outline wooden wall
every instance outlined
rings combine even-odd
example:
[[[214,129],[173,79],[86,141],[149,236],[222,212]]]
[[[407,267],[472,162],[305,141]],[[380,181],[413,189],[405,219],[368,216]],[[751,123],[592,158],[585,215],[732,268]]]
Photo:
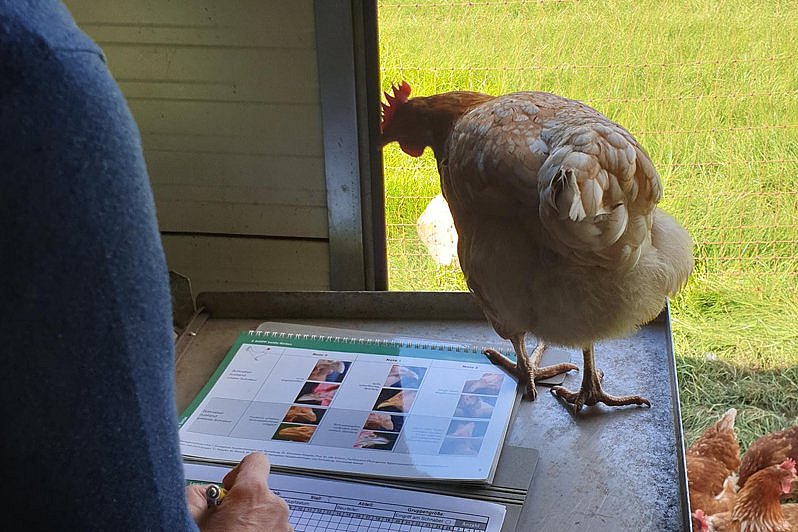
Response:
[[[195,0],[173,1],[145,0],[65,0],[77,22],[104,50],[110,69],[119,84],[140,127],[169,267],[191,278],[194,294],[207,290],[329,289],[329,243],[318,75],[312,0]]]

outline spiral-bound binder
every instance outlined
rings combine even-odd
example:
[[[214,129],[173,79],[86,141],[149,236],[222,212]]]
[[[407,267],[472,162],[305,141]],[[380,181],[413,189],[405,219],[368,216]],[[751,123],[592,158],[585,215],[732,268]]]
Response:
[[[428,339],[404,337],[390,334],[341,329],[278,323],[274,322],[266,322],[257,329],[248,332],[254,337],[269,340],[281,341],[295,340],[309,342],[321,342],[343,348],[355,347],[369,351],[376,349],[393,350],[437,351],[466,354],[476,357],[484,357],[484,351],[489,348],[501,352],[514,360],[515,354],[497,345],[480,345],[469,343],[461,343]],[[298,330],[294,331],[278,330],[282,328],[293,328]],[[320,331],[328,332],[306,332],[305,331]]]
[[[361,476],[489,483],[493,478],[512,413],[520,398],[515,381],[483,356],[483,347],[452,342],[438,342],[377,333],[352,334],[348,331],[299,325],[266,323],[254,331],[242,332],[204,388],[181,416],[180,438],[185,458],[234,463],[250,451],[266,451],[275,467]]]
[[[324,342],[336,344],[352,344],[366,346],[379,346],[398,349],[407,348],[422,350],[433,350],[450,351],[462,353],[482,354],[487,347],[467,344],[446,343],[427,340],[401,340],[355,336],[328,335],[303,333],[279,332],[258,329],[249,331],[251,335],[261,338],[269,338],[279,340],[286,340],[295,339]]]
[[[517,357],[508,342],[501,343],[488,341],[482,343],[464,342],[414,337],[392,333],[386,333],[321,326],[270,321],[261,323],[256,330],[260,334],[271,333],[301,334],[313,336],[337,338],[344,342],[360,343],[370,340],[397,347],[450,351],[470,354],[480,361],[484,354],[485,349],[492,349],[513,360]],[[571,362],[572,351],[556,346],[548,346],[541,361],[542,366],[556,365],[562,363]],[[561,385],[565,379],[564,373],[545,379],[537,380],[536,384],[551,385]]]
[[[460,353],[469,353],[482,356],[485,349],[493,349],[511,358],[515,358],[515,354],[508,347],[507,342],[501,345],[495,342],[486,342],[482,345],[469,342],[458,342],[450,340],[437,340],[429,338],[420,338],[390,333],[386,333],[310,325],[267,321],[260,324],[254,334],[272,334],[301,335],[310,338],[318,338],[337,342],[368,345],[378,345],[391,346],[397,348],[407,348],[452,351]]]

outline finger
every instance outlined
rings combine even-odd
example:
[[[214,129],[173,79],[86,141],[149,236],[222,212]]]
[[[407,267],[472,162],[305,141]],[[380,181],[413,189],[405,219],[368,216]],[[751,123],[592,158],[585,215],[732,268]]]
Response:
[[[206,484],[191,484],[186,487],[186,496],[187,506],[192,517],[197,522],[198,522],[207,509],[206,489],[208,485]]]
[[[225,488],[230,489],[236,484],[243,483],[255,483],[267,488],[267,479],[270,469],[270,464],[267,457],[262,453],[256,452],[245,456],[239,464],[224,477],[223,482]]]

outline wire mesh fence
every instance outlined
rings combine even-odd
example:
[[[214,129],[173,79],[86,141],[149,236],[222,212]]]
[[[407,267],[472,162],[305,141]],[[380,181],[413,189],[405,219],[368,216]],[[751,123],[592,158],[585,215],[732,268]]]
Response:
[[[385,89],[404,78],[419,96],[454,90],[471,90],[495,94],[536,89],[583,101],[628,129],[648,151],[663,181],[665,196],[660,205],[686,226],[695,241],[696,269],[687,286],[670,302],[685,429],[688,442],[706,427],[707,420],[730,406],[738,407],[738,434],[745,445],[756,436],[798,422],[798,249],[798,3],[791,0],[613,0],[547,0],[419,1],[385,0],[378,2],[382,83]],[[419,240],[417,222],[431,199],[441,192],[435,162],[429,149],[421,158],[410,158],[393,145],[384,149],[390,289],[398,290],[466,290],[457,262],[445,264],[445,255],[436,259]]]
[[[379,2],[383,86],[406,78],[418,95],[453,90],[474,90],[497,94],[519,90],[545,90],[583,101],[625,126],[647,148],[666,186],[663,206],[686,225],[696,241],[697,275],[746,278],[758,292],[768,291],[775,279],[780,290],[798,288],[798,194],[795,187],[798,176],[798,52],[796,37],[798,10],[791,2],[600,2],[573,0]],[[391,289],[465,289],[456,265],[440,265],[418,239],[416,221],[429,201],[439,192],[437,172],[430,153],[416,161],[390,147],[386,154],[389,267]]]

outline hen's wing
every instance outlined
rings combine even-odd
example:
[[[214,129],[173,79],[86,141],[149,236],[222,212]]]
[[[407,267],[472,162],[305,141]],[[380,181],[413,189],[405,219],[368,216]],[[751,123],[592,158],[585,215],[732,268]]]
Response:
[[[542,139],[553,149],[538,173],[538,185],[540,196],[540,219],[560,247],[586,262],[612,267],[630,267],[636,264],[644,244],[649,241],[654,209],[662,194],[660,179],[648,156],[626,130],[602,117],[594,118],[582,108],[577,108],[559,123],[543,131]]]
[[[452,210],[460,235],[471,219],[481,214],[518,217],[520,225],[538,224],[544,230],[538,237],[555,250],[584,264],[618,268],[635,266],[643,245],[649,242],[654,209],[662,194],[659,177],[645,152],[626,130],[584,104],[546,93],[528,92],[497,97],[472,109],[455,123],[448,143],[445,157],[439,164],[444,194]]]
[[[771,465],[779,464],[788,458],[798,460],[798,425],[790,428],[763,436],[754,441],[743,456],[740,466],[740,473],[739,483],[741,488],[751,475],[760,470]],[[794,487],[793,493],[798,492],[798,487]]]
[[[740,530],[739,522],[735,522],[731,511],[725,511],[709,516],[707,520],[710,532],[732,532]]]
[[[792,530],[798,530],[798,503],[793,503],[789,504],[782,504],[782,511],[786,520],[791,524]]]
[[[729,495],[733,495],[734,489],[724,490],[728,478],[740,466],[740,449],[734,427],[737,411],[733,408],[725,412],[719,420],[708,428],[704,432],[686,451],[686,457],[689,493],[691,508],[704,510],[708,514],[730,510],[733,497],[726,496],[718,497],[723,491],[730,491]]]

